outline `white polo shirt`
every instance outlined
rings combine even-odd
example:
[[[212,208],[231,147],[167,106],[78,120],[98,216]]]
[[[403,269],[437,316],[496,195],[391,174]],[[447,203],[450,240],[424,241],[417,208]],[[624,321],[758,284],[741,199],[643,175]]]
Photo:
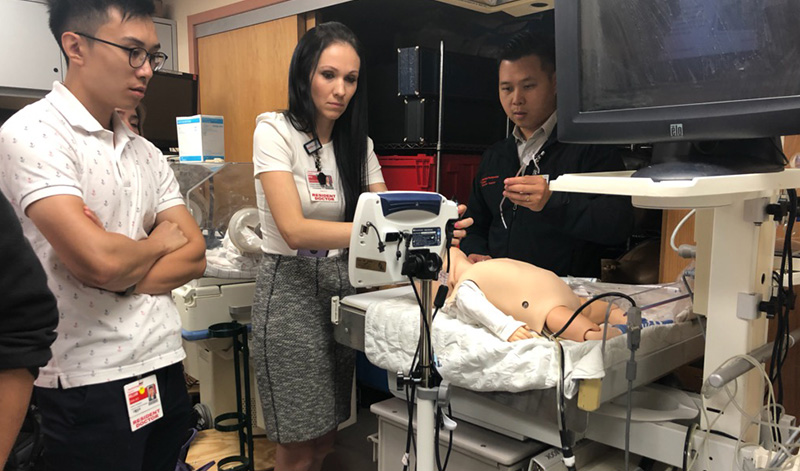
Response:
[[[104,129],[66,87],[56,81],[51,92],[41,100],[20,110],[0,128],[0,189],[13,205],[25,233],[48,275],[48,284],[57,299],[60,316],[57,339],[52,346],[53,358],[41,371],[35,385],[50,388],[61,386],[68,388],[127,378],[146,373],[181,361],[185,355],[181,346],[180,319],[170,295],[135,295],[123,297],[107,291],[85,285],[70,274],[49,243],[25,214],[26,208],[33,202],[55,195],[72,195],[81,197],[109,231],[120,233],[137,240],[145,237],[153,229],[157,213],[183,203],[176,179],[165,158],[151,143],[131,132],[114,113],[113,132]]]

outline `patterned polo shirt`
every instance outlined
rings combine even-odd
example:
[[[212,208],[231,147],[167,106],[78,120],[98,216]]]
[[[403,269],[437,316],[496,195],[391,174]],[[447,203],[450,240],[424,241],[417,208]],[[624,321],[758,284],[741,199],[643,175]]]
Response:
[[[151,143],[131,132],[115,113],[113,117],[113,132],[103,128],[66,87],[56,81],[51,92],[41,100],[24,108],[9,119],[0,129],[0,189],[12,204],[23,228],[48,276],[48,284],[57,299],[60,318],[57,339],[52,346],[53,358],[41,371],[35,385],[48,388],[81,386],[137,376],[180,361],[185,357],[181,344],[180,318],[169,294],[155,296],[139,294],[124,297],[108,291],[88,286],[72,276],[49,243],[25,214],[26,208],[34,202],[54,195],[72,195],[81,197],[89,208],[94,211],[106,229],[139,241],[153,229],[158,212],[183,203],[176,180],[165,158]]]

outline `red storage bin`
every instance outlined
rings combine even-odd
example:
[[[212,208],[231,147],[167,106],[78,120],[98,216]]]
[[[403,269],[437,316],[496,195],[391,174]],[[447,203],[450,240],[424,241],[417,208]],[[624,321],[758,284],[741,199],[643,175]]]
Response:
[[[389,190],[422,191],[434,191],[435,183],[435,176],[434,157],[428,155],[421,154],[414,156],[380,156],[378,157],[382,170],[383,177]]]
[[[461,203],[467,204],[471,192],[473,181],[477,173],[482,157],[481,155],[456,154],[442,154],[442,164],[440,168],[440,193],[448,199],[454,199]]]

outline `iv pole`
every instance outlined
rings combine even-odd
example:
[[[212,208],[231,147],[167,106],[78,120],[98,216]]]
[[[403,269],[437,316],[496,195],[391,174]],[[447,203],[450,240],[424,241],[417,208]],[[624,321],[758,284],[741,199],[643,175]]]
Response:
[[[436,406],[439,388],[433,384],[432,369],[430,354],[431,350],[429,333],[432,328],[432,306],[433,300],[431,295],[432,279],[422,279],[420,284],[421,298],[424,318],[421,322],[420,329],[420,353],[421,381],[417,389],[417,451],[416,462],[418,471],[435,471],[435,428]],[[440,44],[438,123],[438,133],[435,189],[439,191],[442,150],[443,81],[444,77],[444,40]],[[425,332],[426,326],[429,331]]]
[[[438,392],[438,387],[433,386],[429,339],[426,330],[426,322],[428,329],[432,329],[432,303],[431,292],[432,280],[424,279],[420,282],[421,298],[423,305],[423,319],[420,326],[420,358],[421,380],[420,384],[417,388],[417,402],[416,406],[417,416],[417,451],[416,462],[418,471],[435,471],[435,411]]]

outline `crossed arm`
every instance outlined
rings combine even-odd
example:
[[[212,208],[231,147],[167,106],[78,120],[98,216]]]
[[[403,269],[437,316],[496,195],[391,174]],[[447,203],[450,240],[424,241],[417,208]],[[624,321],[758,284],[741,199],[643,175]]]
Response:
[[[197,225],[184,206],[175,206],[158,213],[155,227],[147,238],[134,240],[122,234],[106,231],[95,217],[86,217],[83,199],[70,195],[59,195],[42,199],[31,204],[27,209],[26,214],[53,247],[58,257],[73,276],[86,285],[118,292],[136,284],[136,293],[162,294],[194,278],[201,276],[205,268],[205,243]]]

